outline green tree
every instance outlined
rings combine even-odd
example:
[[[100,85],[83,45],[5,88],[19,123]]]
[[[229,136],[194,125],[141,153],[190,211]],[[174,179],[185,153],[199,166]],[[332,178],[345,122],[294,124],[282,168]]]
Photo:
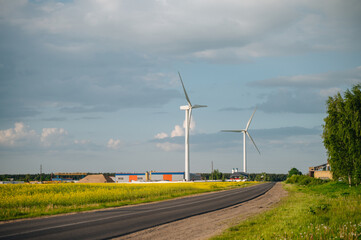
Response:
[[[333,97],[329,97],[327,104],[327,116],[324,120],[325,124],[323,126],[323,135],[322,135],[325,148],[327,149],[328,159],[334,179],[338,179],[340,178],[347,179],[350,187],[354,181],[356,185],[360,183],[361,179],[361,99],[361,85],[355,85],[352,89],[345,92],[344,97],[339,93]]]
[[[218,169],[214,169],[216,170],[213,170],[212,175],[212,180],[218,180],[222,179],[222,175],[223,175]]]
[[[288,178],[292,176],[293,175],[302,175],[302,172],[300,171],[296,168],[292,168],[288,173],[288,177],[287,175]]]

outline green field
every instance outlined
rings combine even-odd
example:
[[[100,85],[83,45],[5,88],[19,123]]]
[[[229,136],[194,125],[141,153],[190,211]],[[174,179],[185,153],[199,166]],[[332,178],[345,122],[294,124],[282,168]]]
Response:
[[[64,213],[81,211],[134,204],[156,201],[194,194],[240,187],[244,187],[256,184],[256,182],[201,182],[197,183],[161,183],[139,184],[73,184],[69,183],[63,184],[22,184],[14,185],[10,184],[4,185],[0,185],[0,220],[6,220]]]
[[[276,208],[247,220],[229,229],[219,236],[212,238],[213,240],[228,239],[361,239],[361,186],[349,188],[347,184],[339,182],[334,182],[322,183],[319,181],[314,181],[305,176],[301,176],[300,182],[309,185],[291,184],[284,184],[285,189],[289,192],[289,196],[280,203]]]

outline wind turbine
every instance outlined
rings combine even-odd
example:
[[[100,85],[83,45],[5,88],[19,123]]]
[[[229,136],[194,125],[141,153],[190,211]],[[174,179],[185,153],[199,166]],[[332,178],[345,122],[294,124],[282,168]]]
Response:
[[[190,181],[190,168],[189,149],[189,131],[192,113],[192,109],[207,107],[206,105],[192,105],[189,98],[184,86],[180,73],[178,72],[181,83],[184,91],[185,97],[189,105],[181,106],[180,107],[181,110],[185,110],[185,136],[185,181]]]
[[[250,118],[247,124],[245,129],[239,130],[222,130],[222,132],[242,132],[243,134],[243,169],[245,174],[247,172],[246,163],[246,134],[248,137],[252,142],[259,153],[260,155],[260,152],[251,136],[248,131],[249,126],[255,113],[257,109],[258,108],[256,108]]]

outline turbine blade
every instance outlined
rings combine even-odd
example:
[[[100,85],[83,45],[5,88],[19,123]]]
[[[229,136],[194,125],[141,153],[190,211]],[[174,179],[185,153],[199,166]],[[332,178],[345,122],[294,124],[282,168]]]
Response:
[[[254,141],[251,136],[248,132],[247,130],[246,133],[249,138],[252,142],[259,153],[260,155],[260,152]]]
[[[221,130],[221,132],[243,132],[243,130]]]
[[[207,105],[193,105],[192,108],[196,108],[209,107]]]
[[[182,78],[180,74],[180,72],[178,72],[181,82],[184,92],[186,99],[190,107],[191,106],[192,106],[189,98],[185,89],[184,84],[182,80]]]
[[[257,107],[256,107],[248,122],[246,127],[245,130],[248,131],[249,126],[255,113],[257,109]]]

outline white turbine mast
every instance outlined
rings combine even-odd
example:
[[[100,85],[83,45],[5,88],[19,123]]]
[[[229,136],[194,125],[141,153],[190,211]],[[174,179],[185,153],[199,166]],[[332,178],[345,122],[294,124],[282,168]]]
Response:
[[[246,158],[246,134],[248,137],[252,142],[255,147],[259,153],[260,155],[260,152],[254,141],[248,131],[248,129],[252,120],[253,117],[257,109],[258,108],[256,108],[250,118],[247,124],[245,129],[239,130],[222,130],[222,132],[232,132],[243,133],[243,167],[244,173],[247,173]]]
[[[207,107],[206,105],[192,105],[189,98],[184,86],[180,73],[178,71],[179,76],[184,92],[188,105],[183,106],[179,106],[181,110],[185,110],[185,158],[185,181],[190,181],[190,167],[189,148],[189,131],[192,113],[192,109],[198,108]]]

